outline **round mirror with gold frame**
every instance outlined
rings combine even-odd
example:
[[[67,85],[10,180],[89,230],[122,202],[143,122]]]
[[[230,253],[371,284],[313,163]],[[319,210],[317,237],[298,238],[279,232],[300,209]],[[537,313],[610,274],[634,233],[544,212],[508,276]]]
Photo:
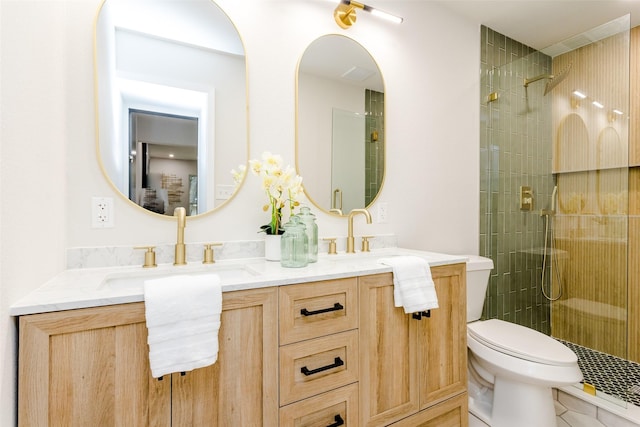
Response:
[[[304,178],[303,185],[308,199],[323,211],[346,216],[352,209],[369,207],[381,191],[385,174],[385,110],[383,77],[376,62],[368,51],[356,41],[341,35],[325,35],[315,40],[307,47],[298,64],[296,87],[296,160],[298,172]]]
[[[237,188],[230,170],[248,161],[248,106],[245,50],[237,30],[227,15],[211,0],[172,1],[164,0],[105,0],[99,10],[95,25],[95,80],[97,103],[97,144],[100,163],[107,178],[120,193],[134,204],[157,214],[172,215],[175,208],[184,207],[188,215],[204,214],[222,205],[234,195]]]

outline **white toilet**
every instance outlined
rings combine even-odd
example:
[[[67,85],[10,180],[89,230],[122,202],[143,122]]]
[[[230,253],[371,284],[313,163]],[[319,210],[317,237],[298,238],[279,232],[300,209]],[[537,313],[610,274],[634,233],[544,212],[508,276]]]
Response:
[[[469,411],[491,427],[556,427],[556,416],[551,388],[577,383],[583,379],[577,363],[577,356],[567,347],[550,337],[527,327],[496,319],[480,320],[489,279],[493,264],[491,259],[475,256],[467,256],[467,327],[469,382]]]

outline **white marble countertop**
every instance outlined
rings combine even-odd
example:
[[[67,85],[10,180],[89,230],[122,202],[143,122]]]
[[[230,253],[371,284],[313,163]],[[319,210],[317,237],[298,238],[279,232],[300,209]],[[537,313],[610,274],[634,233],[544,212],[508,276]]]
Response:
[[[282,268],[279,262],[270,262],[260,258],[252,258],[218,261],[214,264],[190,263],[184,266],[174,266],[170,264],[159,265],[155,268],[143,268],[139,266],[75,269],[66,270],[12,305],[9,312],[12,316],[144,301],[143,284],[145,280],[168,275],[218,273],[221,278],[223,292],[258,288],[358,276],[392,271],[390,267],[377,262],[380,258],[403,255],[415,255],[425,258],[431,267],[465,262],[467,258],[463,256],[396,248],[384,248],[365,253],[328,255],[320,255],[318,261],[301,268]]]

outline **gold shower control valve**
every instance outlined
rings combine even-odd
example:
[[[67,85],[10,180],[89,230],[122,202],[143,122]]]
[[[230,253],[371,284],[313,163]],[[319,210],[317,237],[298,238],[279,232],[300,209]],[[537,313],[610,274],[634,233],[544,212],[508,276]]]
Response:
[[[520,195],[519,199],[520,205],[520,210],[527,211],[532,211],[534,202],[533,199],[533,192],[530,186],[520,186]]]

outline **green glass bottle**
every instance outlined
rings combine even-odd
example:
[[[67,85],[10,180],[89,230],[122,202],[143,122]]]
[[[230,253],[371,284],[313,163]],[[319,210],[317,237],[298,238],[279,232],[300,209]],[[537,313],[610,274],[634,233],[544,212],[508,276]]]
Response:
[[[315,215],[311,212],[309,207],[305,206],[300,208],[300,212],[297,216],[300,218],[301,222],[305,225],[308,243],[308,262],[310,263],[317,262],[318,256],[318,227],[315,219]]]

